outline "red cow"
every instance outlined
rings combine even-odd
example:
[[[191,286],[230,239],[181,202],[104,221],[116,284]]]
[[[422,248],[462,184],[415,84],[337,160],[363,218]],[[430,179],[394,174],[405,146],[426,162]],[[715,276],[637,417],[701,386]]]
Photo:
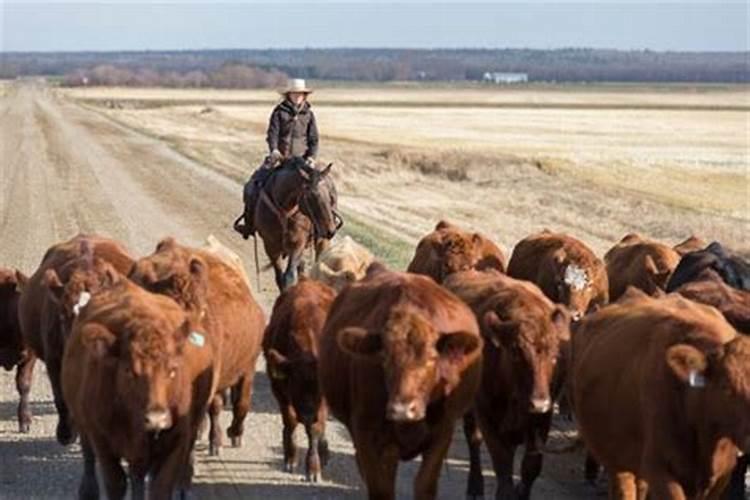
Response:
[[[354,443],[359,470],[366,484],[370,498],[394,499],[395,477],[399,460],[409,460],[421,454],[422,461],[414,486],[414,499],[435,498],[440,469],[451,442],[455,423],[471,406],[480,381],[482,342],[476,320],[470,309],[459,299],[427,277],[388,271],[375,264],[363,280],[344,289],[334,301],[322,335],[319,365],[320,383],[331,413],[347,427]]]
[[[299,282],[282,293],[275,302],[270,320],[265,333],[263,346],[273,393],[279,405],[283,423],[283,442],[285,469],[292,473],[297,463],[297,450],[294,441],[294,432],[299,422],[303,424],[308,437],[309,445],[306,461],[306,477],[308,481],[318,481],[322,462],[325,466],[329,454],[325,431],[327,408],[322,396],[318,380],[318,366],[319,340],[330,307],[335,297],[335,291],[325,284],[302,277]]]

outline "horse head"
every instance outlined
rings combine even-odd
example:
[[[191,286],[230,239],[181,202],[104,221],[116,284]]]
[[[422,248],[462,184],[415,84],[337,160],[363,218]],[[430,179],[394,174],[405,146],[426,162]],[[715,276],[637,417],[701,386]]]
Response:
[[[316,238],[332,239],[344,222],[336,211],[337,199],[337,192],[332,178],[329,174],[333,165],[332,163],[321,170],[302,162],[298,171],[303,180],[302,193],[300,199],[300,210],[312,221]]]

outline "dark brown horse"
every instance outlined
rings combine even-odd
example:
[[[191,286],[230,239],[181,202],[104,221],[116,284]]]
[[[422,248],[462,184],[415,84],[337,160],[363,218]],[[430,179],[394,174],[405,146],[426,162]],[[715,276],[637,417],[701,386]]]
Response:
[[[317,257],[344,222],[336,211],[337,196],[335,186],[332,179],[329,175],[332,164],[321,170],[308,165],[300,158],[290,158],[274,171],[263,187],[254,215],[254,225],[262,239],[268,257],[274,269],[277,286],[282,291],[297,282],[298,273],[304,270],[303,252],[314,243]],[[283,259],[287,259],[285,271],[283,265]]]

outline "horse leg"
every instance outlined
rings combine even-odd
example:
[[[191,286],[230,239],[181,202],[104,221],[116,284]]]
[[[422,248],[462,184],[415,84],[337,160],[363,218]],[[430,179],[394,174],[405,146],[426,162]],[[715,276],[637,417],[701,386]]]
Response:
[[[302,256],[304,247],[297,249],[290,253],[287,264],[287,268],[283,276],[283,287],[280,289],[284,290],[287,288],[296,284],[298,277],[299,266],[304,265],[302,262]]]

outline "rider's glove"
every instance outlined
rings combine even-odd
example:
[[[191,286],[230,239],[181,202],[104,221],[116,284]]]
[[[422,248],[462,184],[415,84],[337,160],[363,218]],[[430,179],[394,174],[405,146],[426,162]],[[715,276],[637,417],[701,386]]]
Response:
[[[274,149],[270,154],[269,157],[273,163],[277,163],[283,159],[283,155],[282,154],[278,149]]]
[[[311,156],[305,159],[306,164],[312,167],[315,167],[315,158]]]

